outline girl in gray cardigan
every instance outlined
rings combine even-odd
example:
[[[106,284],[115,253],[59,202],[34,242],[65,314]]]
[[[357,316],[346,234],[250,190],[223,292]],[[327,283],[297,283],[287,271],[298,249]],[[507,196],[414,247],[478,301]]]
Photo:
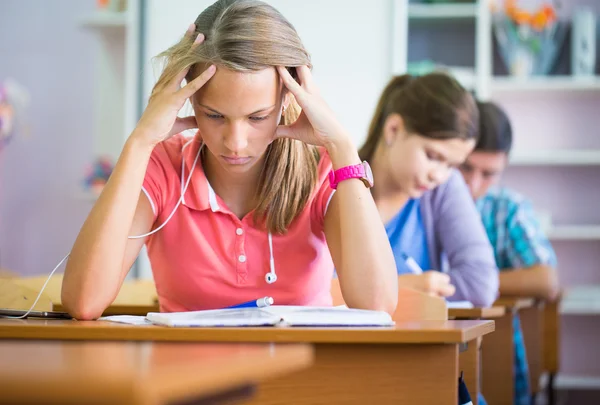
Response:
[[[396,258],[399,285],[414,288],[453,300],[468,300],[476,306],[489,307],[498,295],[498,272],[491,247],[472,199],[462,177],[455,168],[463,162],[476,144],[479,113],[472,97],[457,81],[442,73],[432,73],[421,77],[401,76],[393,78],[384,90],[371,123],[367,140],[359,152],[363,160],[370,162],[376,182],[372,191]],[[420,273],[406,263],[408,257],[426,271]]]

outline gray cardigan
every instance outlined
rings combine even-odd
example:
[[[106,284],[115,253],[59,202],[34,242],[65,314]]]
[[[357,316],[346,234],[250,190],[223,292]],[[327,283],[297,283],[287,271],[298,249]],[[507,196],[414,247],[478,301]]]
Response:
[[[499,284],[498,271],[492,249],[478,212],[461,175],[458,171],[453,170],[449,180],[421,197],[420,206],[423,223],[426,233],[429,256],[432,269],[444,271],[450,276],[452,284],[456,287],[456,293],[449,300],[468,300],[476,306],[488,307],[497,299]]]

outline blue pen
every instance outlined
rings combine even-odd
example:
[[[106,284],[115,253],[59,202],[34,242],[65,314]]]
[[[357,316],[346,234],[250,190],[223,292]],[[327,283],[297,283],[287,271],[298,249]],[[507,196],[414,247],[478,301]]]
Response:
[[[415,274],[421,274],[424,272],[423,271],[416,261],[411,257],[404,253],[401,253],[401,256],[405,262],[405,263],[410,270]]]
[[[257,308],[267,307],[271,305],[273,305],[274,301],[272,297],[264,297],[256,300],[250,301],[236,305],[228,307],[226,307],[230,309],[235,308],[246,308],[259,307]]]

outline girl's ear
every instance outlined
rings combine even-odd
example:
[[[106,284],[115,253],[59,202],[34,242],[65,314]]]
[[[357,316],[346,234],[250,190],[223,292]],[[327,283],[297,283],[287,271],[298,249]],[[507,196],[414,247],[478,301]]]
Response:
[[[383,127],[383,136],[386,146],[391,146],[396,140],[399,135],[405,131],[405,128],[403,118],[399,114],[393,113],[387,117]]]
[[[284,112],[288,107],[291,101],[291,92],[290,92],[286,90],[283,97],[282,106]]]

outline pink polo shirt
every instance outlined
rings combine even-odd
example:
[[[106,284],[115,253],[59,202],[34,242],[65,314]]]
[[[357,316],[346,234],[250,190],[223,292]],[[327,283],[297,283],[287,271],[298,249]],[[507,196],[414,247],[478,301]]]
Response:
[[[148,238],[146,243],[158,294],[161,311],[170,312],[221,308],[267,296],[273,297],[276,305],[300,305],[323,306],[331,305],[330,286],[334,268],[324,234],[324,215],[333,192],[327,177],[332,165],[325,151],[318,166],[318,183],[305,208],[292,223],[285,235],[273,234],[273,253],[277,281],[271,285],[266,282],[265,276],[269,271],[270,252],[267,231],[253,227],[252,212],[240,220],[215,193],[206,178],[199,158],[182,203],[166,226]],[[154,229],[164,223],[179,200],[183,186],[188,177],[199,147],[200,142],[178,135],[158,145],[152,153],[143,185],[143,190],[151,202],[155,216]]]

